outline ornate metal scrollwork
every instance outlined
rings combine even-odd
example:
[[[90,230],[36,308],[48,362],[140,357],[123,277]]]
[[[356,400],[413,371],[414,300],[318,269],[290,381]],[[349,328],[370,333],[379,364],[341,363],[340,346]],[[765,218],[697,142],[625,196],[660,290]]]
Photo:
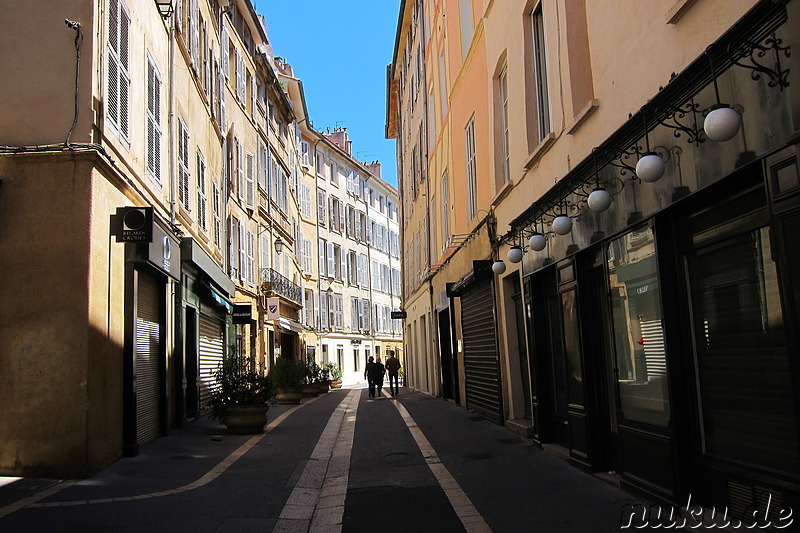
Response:
[[[700,105],[692,99],[682,105],[675,107],[663,107],[657,110],[655,116],[660,124],[673,130],[673,134],[675,138],[681,138],[685,133],[687,142],[697,146],[707,140],[702,124],[703,110],[700,109]],[[701,117],[699,121],[697,117]]]
[[[637,179],[636,177],[635,166],[640,154],[644,150],[636,144],[626,149],[623,149],[613,154],[609,163],[612,166],[618,168],[621,176],[628,179]],[[630,173],[630,177],[628,177],[628,173]]]
[[[777,87],[782,91],[789,86],[789,67],[783,68],[781,61],[782,54],[787,60],[790,56],[790,45],[782,46],[783,42],[774,32],[759,43],[745,41],[728,47],[728,51],[734,64],[752,70],[751,77],[754,81],[758,81],[763,74],[769,78],[768,86],[772,88]],[[770,52],[774,53],[774,62],[771,66],[766,64]]]

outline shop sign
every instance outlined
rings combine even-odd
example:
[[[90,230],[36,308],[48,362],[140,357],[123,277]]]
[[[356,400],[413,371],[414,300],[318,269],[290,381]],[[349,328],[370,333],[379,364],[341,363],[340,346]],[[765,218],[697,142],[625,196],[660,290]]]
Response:
[[[279,305],[279,298],[276,297],[272,298],[267,298],[266,300],[267,320],[277,320],[280,318]]]
[[[391,311],[391,319],[403,319],[407,318],[407,314],[406,311]]]
[[[118,207],[115,214],[111,216],[111,235],[116,236],[116,242],[126,242],[135,243],[144,242],[148,243],[153,241],[153,207]]]
[[[232,321],[235,324],[249,324],[253,320],[252,315],[252,304],[249,303],[245,304],[237,304],[235,302],[233,306]]]

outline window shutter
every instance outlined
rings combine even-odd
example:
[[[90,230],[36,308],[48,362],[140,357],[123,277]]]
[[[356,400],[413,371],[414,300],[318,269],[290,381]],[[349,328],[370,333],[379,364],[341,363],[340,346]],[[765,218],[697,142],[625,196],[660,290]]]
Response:
[[[238,247],[239,239],[239,225],[238,220],[234,217],[230,215],[229,222],[228,233],[230,238],[229,247],[229,257],[230,275],[232,279],[236,279],[238,277],[239,263],[239,256]]]
[[[329,328],[328,303],[327,295],[323,292],[320,299],[320,305],[321,327],[324,328]]]
[[[318,244],[318,249],[319,271],[318,275],[321,279],[325,275],[326,265],[326,261],[325,257],[326,251],[326,244],[324,239],[319,239]]]
[[[247,258],[248,270],[247,275],[249,284],[253,286],[255,277],[254,272],[254,234],[248,230],[247,233]]]
[[[237,155],[237,172],[238,178],[237,182],[238,196],[240,202],[244,200],[245,190],[245,176],[244,146],[241,140],[237,139],[236,141]]]
[[[239,237],[238,244],[239,266],[239,280],[243,282],[245,279],[246,259],[245,250],[246,246],[245,235],[245,229],[244,225],[240,220],[238,228]]]
[[[253,209],[254,205],[254,158],[251,153],[247,153],[246,161],[247,163],[246,174],[246,204],[248,208]]]
[[[335,277],[335,266],[334,249],[334,245],[332,242],[328,242],[327,245],[326,255],[327,261],[327,277]]]
[[[225,137],[227,132],[226,130],[227,126],[226,121],[226,101],[227,93],[225,80],[227,79],[227,66],[220,67],[221,72],[218,78],[219,84],[219,111],[218,117],[220,129]],[[227,64],[227,50],[224,48],[223,55]]]
[[[205,164],[201,153],[198,150],[196,160],[197,186],[197,218],[200,229],[207,230],[206,213],[206,203],[205,180]]]

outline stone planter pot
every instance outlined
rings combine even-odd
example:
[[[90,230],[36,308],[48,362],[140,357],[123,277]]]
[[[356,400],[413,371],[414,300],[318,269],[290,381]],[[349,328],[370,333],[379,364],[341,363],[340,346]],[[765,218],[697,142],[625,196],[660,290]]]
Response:
[[[342,386],[342,381],[340,380],[332,380],[330,383],[330,388],[333,389],[340,389]]]
[[[316,397],[320,393],[319,384],[308,384],[302,386],[302,397]]]
[[[330,387],[329,382],[325,381],[318,384],[320,394],[326,394],[329,390]]]
[[[228,433],[235,434],[255,434],[262,433],[267,422],[267,417],[268,405],[233,405],[225,407],[225,415],[221,423],[226,426]]]
[[[295,405],[299,404],[303,395],[300,389],[280,389],[279,387],[276,397],[276,403],[280,405]]]

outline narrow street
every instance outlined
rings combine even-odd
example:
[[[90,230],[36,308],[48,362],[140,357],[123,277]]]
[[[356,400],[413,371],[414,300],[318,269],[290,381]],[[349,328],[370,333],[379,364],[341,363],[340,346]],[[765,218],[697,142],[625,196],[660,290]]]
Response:
[[[388,387],[381,398],[370,399],[365,389],[337,390],[313,399],[305,399],[300,406],[272,406],[266,434],[253,436],[227,435],[217,423],[204,418],[145,447],[136,458],[123,458],[91,479],[58,481],[25,479],[0,486],[0,530],[4,532],[149,532],[392,531],[599,532],[618,531],[623,505],[638,503],[632,497],[603,481],[534,446],[531,442],[450,402],[402,389],[397,398],[388,397]]]

